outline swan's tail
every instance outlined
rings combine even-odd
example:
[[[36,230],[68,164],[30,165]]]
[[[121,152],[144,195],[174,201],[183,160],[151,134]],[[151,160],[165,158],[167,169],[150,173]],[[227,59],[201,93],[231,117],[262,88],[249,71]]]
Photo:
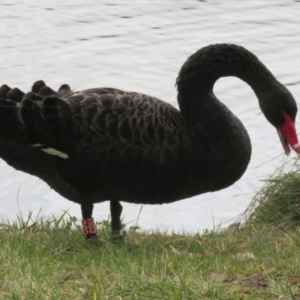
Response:
[[[16,88],[14,89],[9,88],[7,85],[2,85],[0,88],[0,137],[9,138],[7,139],[15,140],[17,137],[18,126],[17,121],[15,116],[16,108],[20,103],[24,95],[22,91]]]
[[[64,130],[68,131],[68,135],[72,136],[72,120],[70,120],[70,110],[67,103],[60,97],[71,92],[70,87],[66,85],[61,86],[57,92],[46,86],[45,82],[40,80],[34,83],[30,92],[26,94],[17,88],[12,89],[6,85],[0,86],[0,137],[23,143],[30,145],[43,144],[51,144],[53,140],[58,140],[59,137],[65,141]]]
[[[24,92],[17,88],[12,89],[6,85],[2,85],[0,88],[0,137],[7,138],[11,140],[16,140],[25,142],[29,142],[31,134],[37,129],[36,126],[37,119],[41,112],[43,98],[49,95],[56,95],[57,93],[45,85],[44,81],[36,81],[32,87],[32,91],[25,94]],[[38,135],[36,131],[34,135]]]

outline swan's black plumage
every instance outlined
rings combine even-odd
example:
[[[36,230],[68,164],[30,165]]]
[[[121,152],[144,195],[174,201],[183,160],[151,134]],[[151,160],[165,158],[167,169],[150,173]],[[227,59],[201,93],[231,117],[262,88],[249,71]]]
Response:
[[[114,231],[121,230],[120,217],[122,209],[119,200],[135,203],[158,204],[171,202],[203,193],[222,189],[230,185],[240,178],[246,169],[251,155],[251,144],[246,130],[240,121],[213,95],[213,87],[216,80],[224,76],[236,76],[247,82],[257,95],[261,109],[271,124],[280,130],[285,123],[286,115],[294,122],[297,110],[295,101],[288,91],[253,54],[240,46],[221,44],[202,48],[188,59],[180,71],[177,80],[179,110],[168,104],[151,96],[109,88],[99,88],[73,92],[68,85],[62,85],[56,93],[42,81],[35,82],[30,93],[25,94],[17,88],[11,89],[4,84],[0,90],[0,157],[13,167],[41,178],[60,194],[70,200],[81,204],[84,220],[92,217],[93,203],[111,200],[112,226]],[[290,145],[299,153],[298,141]]]

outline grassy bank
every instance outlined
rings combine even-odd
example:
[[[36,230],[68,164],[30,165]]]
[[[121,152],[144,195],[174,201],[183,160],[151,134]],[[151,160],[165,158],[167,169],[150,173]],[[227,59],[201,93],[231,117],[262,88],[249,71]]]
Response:
[[[166,234],[162,232],[144,232],[134,226],[127,229],[127,236],[123,244],[115,244],[111,242],[109,221],[98,223],[99,238],[95,243],[89,243],[84,240],[81,229],[73,218],[65,214],[60,219],[42,220],[30,222],[21,218],[15,223],[3,222],[0,226],[0,300],[69,299],[85,300],[92,299],[210,299],[300,299],[300,163],[296,159],[292,172],[278,172],[270,178],[262,189],[254,198],[247,212],[249,216],[241,227],[233,226],[229,229],[209,231],[194,235]]]
[[[278,226],[249,226],[235,230],[225,230],[221,232],[207,232],[200,235],[167,235],[156,232],[141,233],[134,228],[129,229],[124,245],[116,245],[111,242],[106,222],[99,225],[99,242],[92,244],[83,239],[80,227],[71,230],[73,219],[66,219],[42,221],[31,226],[21,221],[14,224],[2,224],[0,231],[0,299],[156,299],[300,299],[300,230],[288,232]]]

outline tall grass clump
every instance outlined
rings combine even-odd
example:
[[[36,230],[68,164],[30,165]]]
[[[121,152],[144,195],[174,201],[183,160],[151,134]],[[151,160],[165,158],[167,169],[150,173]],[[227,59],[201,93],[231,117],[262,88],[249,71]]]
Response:
[[[247,210],[248,217],[246,223],[249,224],[262,224],[281,225],[285,227],[292,228],[300,225],[300,159],[296,159],[294,163],[290,168],[289,172],[283,171],[285,166],[284,166],[279,170],[269,179],[266,182],[262,189],[256,194]]]

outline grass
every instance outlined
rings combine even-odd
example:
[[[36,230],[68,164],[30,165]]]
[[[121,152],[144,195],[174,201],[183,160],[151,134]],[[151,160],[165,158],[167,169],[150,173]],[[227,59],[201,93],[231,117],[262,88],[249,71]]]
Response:
[[[64,218],[36,221],[31,226],[20,218],[18,222],[2,224],[0,230],[0,299],[181,299],[300,299],[300,230],[289,232],[273,226],[248,226],[236,230],[208,231],[201,234],[191,235],[166,234],[159,232],[140,232],[137,227],[129,228],[127,236],[124,244],[113,244],[110,239],[109,222],[98,223],[99,239],[96,243],[87,243],[83,238],[81,230],[76,224],[75,219],[64,215]]]
[[[296,159],[288,172],[284,172],[284,168],[281,168],[267,180],[264,186],[254,197],[248,209],[248,215],[247,224],[268,224],[279,225],[287,229],[292,229],[300,225],[300,159]]]
[[[127,227],[127,236],[124,243],[114,244],[110,235],[110,221],[105,221],[98,224],[99,240],[92,242],[86,242],[76,219],[65,213],[59,218],[31,220],[31,214],[26,221],[22,216],[15,222],[5,222],[0,225],[0,300],[55,299],[119,299],[179,299],[231,299],[300,299],[300,198],[300,170],[299,163],[296,159],[292,170],[288,173],[279,172],[266,181],[265,186],[254,198],[247,211],[248,219],[240,226],[232,226],[227,229],[217,229],[194,235],[158,232],[144,232],[137,226]]]

